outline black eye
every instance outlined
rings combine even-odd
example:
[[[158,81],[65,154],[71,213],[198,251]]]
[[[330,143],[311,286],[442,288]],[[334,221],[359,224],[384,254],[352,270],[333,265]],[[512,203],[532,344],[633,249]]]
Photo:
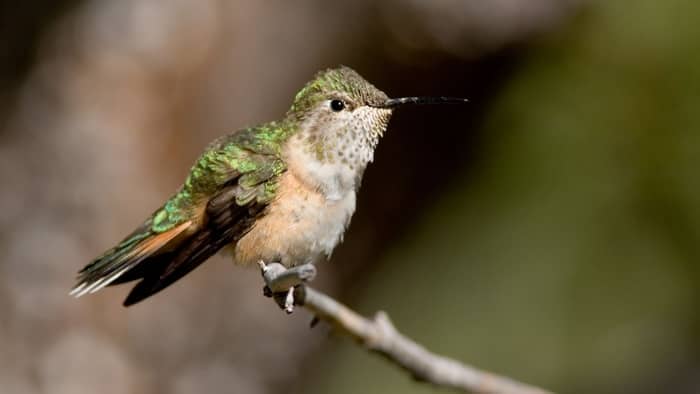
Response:
[[[337,112],[342,111],[345,107],[345,105],[343,101],[339,100],[333,100],[330,102],[330,106],[333,111]]]

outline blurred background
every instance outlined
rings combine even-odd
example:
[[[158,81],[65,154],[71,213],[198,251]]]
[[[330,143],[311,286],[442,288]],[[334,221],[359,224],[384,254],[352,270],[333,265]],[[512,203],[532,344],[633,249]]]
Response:
[[[158,296],[127,310],[120,306],[128,287],[113,288],[78,300],[67,297],[77,269],[121,239],[177,189],[197,155],[215,136],[283,116],[298,89],[319,70],[345,63],[390,95],[451,95],[471,98],[470,106],[416,107],[397,113],[366,174],[353,223],[330,263],[322,265],[316,286],[367,315],[386,309],[399,329],[431,349],[478,366],[563,393],[700,393],[700,126],[700,3],[688,0],[593,1],[575,0],[295,1],[24,0],[0,6],[0,393],[39,393],[432,393],[440,390],[413,382],[406,374],[320,325],[310,331],[306,310],[287,317],[262,295],[258,270],[239,268],[218,256]]]

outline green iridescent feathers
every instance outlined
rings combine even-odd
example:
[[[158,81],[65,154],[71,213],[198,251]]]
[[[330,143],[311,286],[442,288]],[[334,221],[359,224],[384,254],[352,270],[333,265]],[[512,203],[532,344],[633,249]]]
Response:
[[[317,73],[313,80],[306,84],[303,89],[299,91],[295,97],[294,102],[287,114],[287,118],[301,119],[320,102],[329,99],[329,94],[338,93],[342,93],[346,97],[337,97],[343,99],[350,99],[361,104],[380,104],[386,100],[386,95],[380,91],[349,67],[342,66],[338,68],[325,70]]]
[[[167,231],[185,220],[189,220],[196,209],[208,198],[219,189],[234,181],[241,187],[235,201],[242,206],[248,204],[254,199],[260,203],[268,203],[274,196],[277,184],[277,179],[286,169],[281,157],[281,146],[290,134],[290,128],[285,128],[282,123],[272,122],[256,127],[242,130],[215,140],[200,157],[191,169],[189,175],[180,191],[175,195],[158,211],[154,214],[152,229],[157,232]]]

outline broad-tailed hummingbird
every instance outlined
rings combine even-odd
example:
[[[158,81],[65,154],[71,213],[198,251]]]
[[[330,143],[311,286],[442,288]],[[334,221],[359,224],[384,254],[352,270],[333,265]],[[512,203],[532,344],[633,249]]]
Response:
[[[468,100],[448,97],[422,97],[390,98],[347,66],[320,72],[297,93],[291,107],[283,119],[240,130],[216,139],[196,161],[182,187],[129,236],[79,271],[77,284],[71,293],[77,296],[95,292],[109,285],[138,281],[124,302],[125,306],[134,304],[160,291],[188,273],[221,249],[228,250],[237,264],[252,265],[260,261],[281,263],[287,267],[314,262],[330,254],[342,238],[356,207],[356,196],[364,170],[373,159],[375,147],[387,128],[393,110],[406,104],[459,103]]]

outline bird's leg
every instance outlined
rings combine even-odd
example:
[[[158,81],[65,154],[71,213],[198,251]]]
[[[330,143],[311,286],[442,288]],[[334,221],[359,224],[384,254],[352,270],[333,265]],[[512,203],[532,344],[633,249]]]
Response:
[[[309,263],[293,267],[288,269],[280,263],[274,263],[266,264],[261,260],[259,264],[263,278],[265,282],[264,293],[266,296],[274,298],[281,309],[288,313],[292,313],[296,301],[294,296],[295,288],[301,286],[306,282],[310,281],[316,276],[316,270],[313,264]]]
[[[284,309],[287,314],[291,314],[293,312],[294,308],[294,287],[291,287],[287,292],[285,299],[284,305]]]

